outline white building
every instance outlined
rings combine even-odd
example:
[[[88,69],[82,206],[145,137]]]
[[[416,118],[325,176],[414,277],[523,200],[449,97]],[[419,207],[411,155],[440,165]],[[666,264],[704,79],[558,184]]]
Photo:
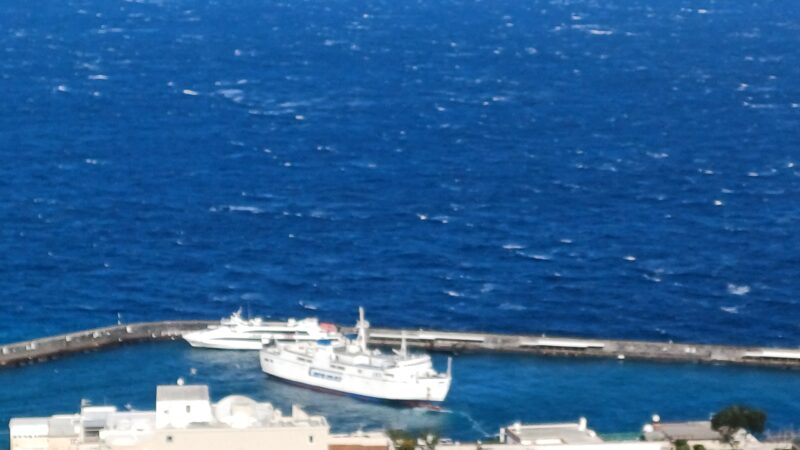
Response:
[[[258,403],[244,396],[229,396],[212,405],[207,386],[159,386],[157,390],[156,411],[118,411],[115,407],[83,405],[79,414],[34,418],[16,418],[9,421],[11,450],[164,450],[168,449],[179,450],[328,450],[329,427],[325,417],[310,416],[297,407],[293,407],[291,416],[284,416],[269,403]]]
[[[755,437],[743,430],[738,430],[732,437],[733,443],[725,442],[719,432],[712,429],[711,421],[662,422],[660,416],[654,415],[651,422],[643,426],[642,435],[645,440],[667,440],[671,442],[684,441],[691,447],[699,444],[708,450],[728,450],[734,446],[742,450],[769,450],[791,448],[792,444],[786,441],[761,442]]]
[[[634,440],[626,441],[605,441],[594,431],[588,428],[587,420],[583,417],[576,423],[536,424],[522,424],[518,422],[506,427],[501,428],[499,433],[500,445],[483,445],[483,449],[492,450],[610,450],[614,449],[623,450],[668,450],[672,446],[666,442],[646,442]]]

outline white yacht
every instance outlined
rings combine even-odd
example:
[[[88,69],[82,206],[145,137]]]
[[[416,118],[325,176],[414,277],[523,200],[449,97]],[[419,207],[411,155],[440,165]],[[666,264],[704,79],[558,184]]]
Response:
[[[235,312],[229,317],[221,320],[220,325],[212,325],[207,329],[185,333],[182,337],[194,347],[236,350],[260,350],[264,344],[271,342],[289,342],[316,341],[322,339],[337,339],[341,337],[334,324],[326,323],[321,323],[315,318],[308,318],[300,320],[290,319],[286,322],[266,321],[258,317],[250,319],[243,318],[240,310]]]
[[[294,383],[318,389],[336,392],[369,399],[385,400],[413,404],[425,404],[429,402],[441,402],[446,398],[451,382],[451,359],[446,373],[439,373],[434,370],[430,356],[426,354],[412,354],[408,352],[404,336],[400,349],[387,354],[367,347],[367,332],[369,325],[364,318],[363,308],[359,308],[358,335],[355,340],[343,339],[327,342],[316,342],[276,343],[265,345],[260,354],[262,370],[269,375]]]

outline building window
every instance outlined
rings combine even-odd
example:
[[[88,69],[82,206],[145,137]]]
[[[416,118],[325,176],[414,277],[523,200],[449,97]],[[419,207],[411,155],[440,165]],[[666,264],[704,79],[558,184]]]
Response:
[[[314,436],[312,435],[310,435],[308,439],[309,441],[309,443],[313,443],[314,441]]]

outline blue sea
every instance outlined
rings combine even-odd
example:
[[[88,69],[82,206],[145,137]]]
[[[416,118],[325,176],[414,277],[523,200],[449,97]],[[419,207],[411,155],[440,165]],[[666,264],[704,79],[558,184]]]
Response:
[[[279,318],[313,315],[348,325],[363,304],[373,325],[800,347],[800,3],[792,1],[630,0],[69,0],[46,2],[6,0],[0,6],[0,341],[8,342],[124,321],[221,317],[240,307],[253,314]],[[194,350],[177,342],[131,346],[0,372],[0,418],[76,411],[81,398],[140,408],[152,408],[155,385],[183,378],[210,384],[215,398],[238,392],[287,408],[292,402],[328,416],[334,428],[432,427],[459,439],[479,439],[512,421],[576,420],[583,414],[599,432],[636,431],[656,411],[668,419],[702,419],[730,402],[747,402],[767,410],[771,431],[800,427],[800,372],[752,368],[458,354],[452,392],[440,414],[361,403],[295,388],[264,378],[254,354]],[[0,449],[8,443],[2,424]]]

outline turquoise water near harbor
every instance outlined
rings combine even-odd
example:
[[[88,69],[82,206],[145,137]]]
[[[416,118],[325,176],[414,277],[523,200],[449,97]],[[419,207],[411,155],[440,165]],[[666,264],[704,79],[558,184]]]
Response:
[[[393,407],[305,389],[268,378],[259,371],[257,352],[237,352],[193,349],[181,342],[143,344],[86,354],[0,372],[0,385],[14,389],[2,389],[0,414],[14,416],[37,413],[74,412],[83,398],[124,408],[150,409],[154,407],[155,385],[173,383],[181,376],[189,383],[208,383],[216,400],[233,393],[245,394],[262,401],[270,401],[287,411],[293,404],[303,405],[309,412],[326,415],[335,432],[388,427],[433,429],[458,439],[480,439],[496,433],[499,427],[517,420],[533,422],[575,421],[582,416],[588,417],[591,426],[601,433],[636,432],[656,412],[666,419],[703,419],[731,401],[751,403],[767,409],[772,430],[789,430],[800,426],[796,393],[800,391],[800,371],[724,366],[648,363],[629,361],[547,358],[505,355],[457,355],[454,362],[455,382],[442,412]],[[437,355],[436,362],[441,369],[445,366],[444,356]],[[0,441],[6,441],[7,430],[1,430]]]
[[[2,343],[125,321],[220,318],[241,307],[256,314],[281,318],[311,316],[351,325],[360,304],[378,326],[540,333],[598,337],[800,347],[800,52],[800,1],[621,0],[294,0],[70,0],[37,3],[7,0],[0,3],[0,337]],[[431,423],[453,436],[478,437],[511,420],[573,420],[584,413],[600,431],[629,431],[657,411],[666,418],[701,419],[727,402],[748,401],[769,411],[771,429],[794,427],[800,414],[798,372],[746,368],[460,355],[447,415],[398,410],[327,397],[266,381],[249,356],[201,352],[176,344],[131,347],[0,372],[0,419],[76,410],[80,397],[142,407],[151,405],[155,382],[171,382],[195,366],[217,396],[239,391],[286,406],[295,400],[330,416],[336,428]]]

